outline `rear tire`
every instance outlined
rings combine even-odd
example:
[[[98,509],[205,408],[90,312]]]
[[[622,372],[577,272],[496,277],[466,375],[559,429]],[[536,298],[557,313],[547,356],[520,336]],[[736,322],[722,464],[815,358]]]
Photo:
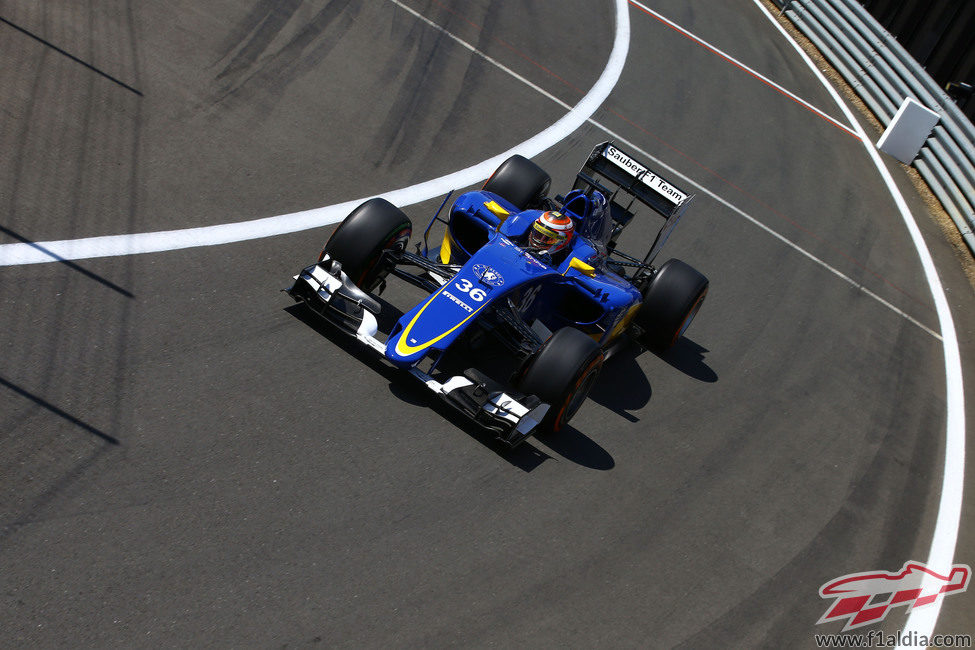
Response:
[[[382,198],[373,198],[363,203],[349,214],[332,234],[319,257],[319,261],[327,254],[342,265],[342,269],[358,287],[368,292],[373,290],[388,273],[391,267],[382,263],[383,252],[389,250],[403,250],[408,242],[412,228],[410,220],[399,208]]]
[[[539,428],[540,433],[557,432],[562,429],[582,404],[590,391],[602,366],[603,356],[602,350],[594,340],[577,329],[567,327],[559,330],[549,338],[529,361],[518,383],[518,388],[526,394],[535,395],[551,406]]]
[[[539,205],[546,195],[551,185],[551,176],[531,160],[517,154],[512,156],[502,163],[484,185],[482,189],[499,195],[511,203],[520,211]]]
[[[656,353],[661,353],[673,346],[686,330],[702,305],[709,287],[708,279],[694,268],[677,259],[671,259],[661,266],[644,293],[644,300],[636,317],[636,322],[643,331],[642,341],[647,348]]]

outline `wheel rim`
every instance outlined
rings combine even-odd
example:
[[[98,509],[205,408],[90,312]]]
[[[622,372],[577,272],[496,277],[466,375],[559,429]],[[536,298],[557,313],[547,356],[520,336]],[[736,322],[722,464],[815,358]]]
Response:
[[[704,299],[707,293],[706,289],[697,299],[675,335],[672,344],[677,342],[684,334],[703,304]]]
[[[599,359],[597,359],[589,366],[574,390],[569,396],[554,425],[554,430],[560,430],[577,411],[585,400],[598,375]]]
[[[355,284],[367,290],[372,290],[374,286],[366,287],[361,286],[382,258],[384,253],[391,250],[404,250],[411,234],[411,226],[408,224],[401,224],[391,235],[382,246],[379,253],[375,258],[363,271],[358,279],[352,279]]]

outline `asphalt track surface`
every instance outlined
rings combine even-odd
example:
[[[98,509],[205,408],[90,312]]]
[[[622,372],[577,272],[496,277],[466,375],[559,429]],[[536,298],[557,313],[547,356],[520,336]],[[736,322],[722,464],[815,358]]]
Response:
[[[594,118],[889,303],[889,307],[701,192],[663,253],[695,265],[712,280],[707,304],[676,349],[661,358],[635,349],[609,360],[592,396],[563,435],[505,451],[404,377],[297,309],[277,290],[316,255],[331,228],[208,248],[0,268],[0,646],[335,646],[814,647],[813,634],[840,629],[815,623],[830,604],[817,595],[822,583],[851,572],[887,570],[927,557],[940,494],[945,424],[944,359],[936,318],[915,250],[882,182],[857,139],[631,5],[632,40],[622,78]],[[558,120],[566,110],[388,1],[0,2],[0,244],[195,227],[294,212],[405,187],[474,164],[529,138]],[[602,73],[614,37],[613,4],[602,0],[441,3],[411,0],[405,4],[572,106]],[[839,120],[829,95],[753,3],[740,0],[646,4]],[[890,164],[931,250],[951,305],[967,375],[975,364],[975,298],[956,257],[897,165]],[[537,157],[562,191],[603,130],[589,123]],[[973,634],[973,595],[947,597],[936,631]],[[970,480],[954,562],[975,563]],[[402,307],[419,295],[393,283],[384,297]],[[415,226],[425,225],[437,200],[410,207]],[[881,629],[900,630],[906,617],[898,607]]]

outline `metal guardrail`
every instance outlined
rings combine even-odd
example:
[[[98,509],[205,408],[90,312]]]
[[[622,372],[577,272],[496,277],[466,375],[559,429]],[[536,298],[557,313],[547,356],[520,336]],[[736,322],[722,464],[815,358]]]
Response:
[[[796,27],[807,36],[858,94],[886,128],[904,99],[910,97],[939,114],[940,119],[913,164],[954,221],[970,250],[975,251],[975,128],[954,102],[910,54],[856,0],[774,0]]]

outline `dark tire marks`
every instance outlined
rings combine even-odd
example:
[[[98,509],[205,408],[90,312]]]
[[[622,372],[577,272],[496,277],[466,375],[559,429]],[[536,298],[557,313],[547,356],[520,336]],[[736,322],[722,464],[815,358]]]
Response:
[[[343,35],[352,25],[360,10],[359,3],[348,0],[333,0],[322,7],[308,20],[300,20],[301,8],[309,8],[300,0],[286,0],[283,4],[269,1],[258,3],[235,30],[223,48],[235,53],[216,76],[217,88],[216,104],[230,107],[239,106],[251,100],[257,100],[266,110],[277,101],[288,86],[305,73],[315,69],[341,41]],[[275,42],[280,39],[286,40],[283,44],[275,47]],[[235,40],[239,40],[239,46],[227,46]]]
[[[469,78],[473,68],[475,77],[483,72],[483,60],[457,45],[444,31],[435,30],[397,8],[389,39],[402,44],[402,52],[387,59],[379,75],[380,83],[386,89],[379,91],[389,99],[385,117],[372,141],[371,150],[377,153],[376,168],[387,169],[399,165],[408,156],[429,152],[434,144],[429,133],[439,134],[442,124],[437,116],[443,110],[433,98],[446,96],[454,98],[466,87],[447,81],[453,78],[445,73],[456,65],[457,57],[463,57],[466,65],[465,80]]]

